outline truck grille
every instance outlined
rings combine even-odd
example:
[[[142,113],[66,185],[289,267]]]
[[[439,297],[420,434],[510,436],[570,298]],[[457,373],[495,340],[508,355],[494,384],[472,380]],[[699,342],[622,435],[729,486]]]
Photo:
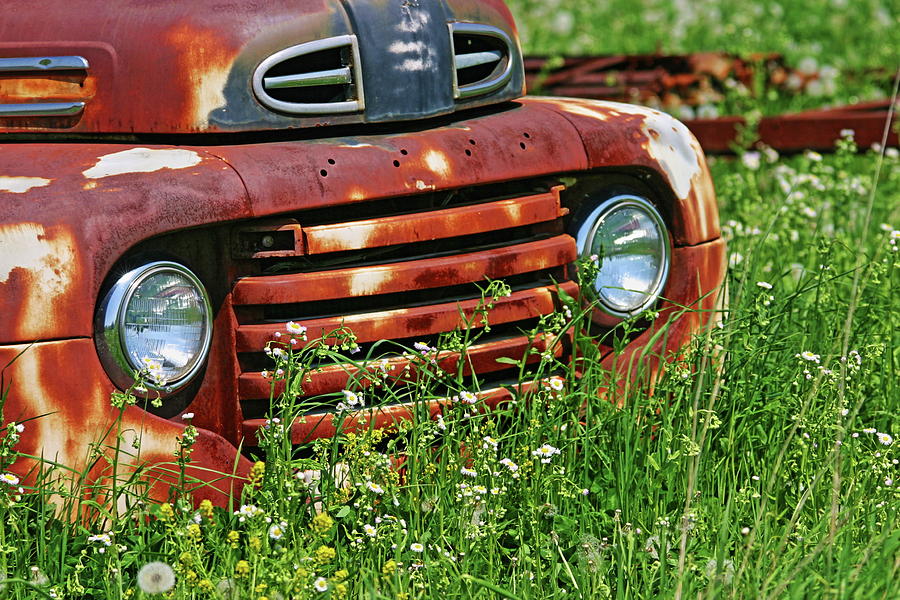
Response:
[[[272,383],[261,372],[273,366],[262,350],[291,320],[306,326],[308,338],[315,339],[344,325],[355,333],[364,355],[374,341],[393,340],[410,347],[418,340],[434,345],[439,335],[459,327],[462,314],[473,315],[488,279],[504,279],[513,291],[507,298],[496,299],[488,319],[492,330],[467,352],[465,374],[500,381],[514,375],[508,364],[495,362],[500,357],[522,358],[532,348],[564,352],[542,335],[531,341],[522,331],[534,328],[540,316],[558,309],[557,285],[574,297],[578,288],[567,279],[567,266],[577,258],[574,240],[563,232],[562,218],[567,212],[560,204],[561,185],[551,182],[527,182],[371,202],[355,206],[347,213],[334,209],[308,212],[274,221],[244,224],[232,233],[232,253],[248,274],[238,278],[233,288],[232,301],[237,322],[236,349],[241,369],[238,388],[245,424],[265,416]],[[313,372],[302,388],[307,397],[340,392],[357,371],[352,367],[331,364]],[[442,352],[439,366],[455,374],[461,356]],[[400,372],[407,361],[399,355],[386,357]]]

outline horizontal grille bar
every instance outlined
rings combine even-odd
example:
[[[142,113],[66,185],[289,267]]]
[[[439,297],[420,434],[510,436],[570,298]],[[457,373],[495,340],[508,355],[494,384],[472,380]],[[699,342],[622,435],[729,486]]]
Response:
[[[421,403],[406,403],[362,410],[351,414],[343,420],[341,432],[356,432],[365,431],[372,427],[382,429],[405,420],[411,420]],[[334,413],[326,412],[317,414],[306,415],[297,419],[290,427],[291,442],[295,444],[304,444],[323,437],[335,437],[340,422]],[[516,399],[517,395],[527,394],[535,385],[543,385],[545,381],[518,383],[513,390],[500,387],[477,391],[478,401],[472,410],[479,411],[493,410],[503,403]],[[247,419],[242,422],[242,430],[245,444],[252,446],[258,443],[256,432],[266,426],[266,419]],[[436,399],[427,402],[423,408],[432,420],[452,403],[450,399]]]
[[[548,239],[480,252],[372,266],[307,273],[250,277],[239,280],[233,290],[234,305],[279,304],[375,295],[448,286],[500,278],[560,266],[573,262],[577,256],[574,240],[567,234]]]
[[[461,374],[466,377],[476,372],[480,375],[511,369],[510,365],[496,362],[501,356],[519,360],[527,355],[529,363],[538,361],[541,353],[551,348],[554,356],[562,356],[563,346],[559,343],[553,345],[553,336],[539,335],[532,340],[524,336],[498,340],[472,346],[465,355],[465,361]],[[355,380],[354,389],[364,389],[371,386],[371,378],[365,375],[359,367],[349,363],[331,365],[311,371],[302,385],[303,395],[309,397],[338,392],[347,388],[349,383]],[[383,367],[380,361],[370,362],[366,371],[374,378],[382,371],[389,379],[411,381],[415,380],[414,360],[400,356],[387,359]],[[258,372],[242,373],[239,379],[239,395],[242,400],[267,399],[272,391],[273,381]],[[436,356],[437,367],[450,375],[457,374],[461,354],[456,352],[443,352]],[[276,396],[284,392],[284,380],[274,381],[274,392]],[[537,353],[527,354],[533,348]]]
[[[356,336],[359,343],[373,342],[382,339],[420,337],[453,330],[463,325],[461,314],[470,320],[481,302],[481,298],[470,300],[378,312],[319,319],[304,322],[310,339],[315,339],[342,326],[349,328]],[[515,292],[508,297],[494,300],[488,319],[492,325],[519,321],[555,311],[555,286],[545,286],[537,288]],[[268,342],[276,339],[275,332],[285,333],[286,323],[242,325],[237,330],[237,352],[260,352]],[[563,291],[572,296],[577,295],[577,285],[571,282],[559,285]],[[484,325],[476,323],[475,328]]]
[[[565,187],[556,185],[549,192],[530,196],[503,200],[482,204],[344,223],[339,223],[309,227],[303,229],[307,254],[317,254],[380,247],[476,234],[555,220],[567,213],[561,208],[559,194]]]

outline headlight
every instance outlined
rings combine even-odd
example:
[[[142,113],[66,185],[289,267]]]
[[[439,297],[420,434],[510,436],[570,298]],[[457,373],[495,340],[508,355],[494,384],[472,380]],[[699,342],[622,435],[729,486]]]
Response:
[[[121,277],[106,294],[97,316],[97,344],[103,364],[114,383],[124,389],[132,385],[137,373],[144,370],[148,387],[164,395],[174,393],[188,384],[203,367],[210,348],[212,329],[212,313],[210,301],[202,283],[190,270],[176,263],[168,262],[153,262],[132,270]]]
[[[585,290],[596,298],[604,311],[618,318],[633,316],[650,307],[660,295],[666,282],[670,261],[669,236],[661,215],[649,201],[637,196],[625,194],[608,199],[592,210],[579,226],[576,240],[581,258],[597,256],[599,261],[599,271],[594,282],[593,290]]]

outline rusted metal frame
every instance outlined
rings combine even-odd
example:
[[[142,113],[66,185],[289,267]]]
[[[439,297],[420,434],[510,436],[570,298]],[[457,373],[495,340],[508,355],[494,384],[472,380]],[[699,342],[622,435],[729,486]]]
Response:
[[[372,408],[347,414],[343,418],[333,413],[323,413],[306,415],[295,420],[290,429],[291,442],[295,444],[305,444],[320,438],[333,437],[339,432],[348,433],[353,432],[357,433],[372,429],[385,429],[405,421],[413,420],[417,411],[426,412],[431,420],[452,406],[452,400],[447,398]],[[471,409],[476,412],[484,412],[497,409],[501,405],[527,393],[542,382],[526,382],[513,387],[515,391],[505,388],[494,388],[477,392],[478,403]],[[265,418],[244,421],[244,443],[251,446],[259,444],[255,433],[266,425]]]
[[[525,197],[501,200],[477,205],[366,220],[307,227],[304,231],[307,253],[311,255],[325,253],[379,247],[469,235],[533,224],[557,219],[568,212],[560,206],[560,193],[565,186],[554,186],[549,192]]]
[[[782,152],[794,152],[809,149],[828,152],[835,149],[837,141],[842,138],[841,131],[852,130],[857,144],[862,150],[882,141],[884,129],[890,114],[886,106],[881,110],[870,110],[871,103],[867,103],[864,111],[853,105],[824,110],[765,117],[758,124],[757,141]],[[707,153],[733,153],[739,132],[747,124],[743,117],[733,116],[714,119],[697,119],[684,121]],[[887,142],[891,147],[900,143],[896,129],[897,119],[895,115],[891,124]]]
[[[540,353],[550,350],[555,357],[562,357],[564,350],[563,344],[549,334],[539,334],[532,339],[523,336],[473,345],[466,351],[465,356],[458,352],[439,352],[426,355],[431,368],[453,375],[459,372],[464,376],[492,373],[509,369],[509,365],[497,362],[498,358],[505,357],[517,360],[525,358],[528,365],[540,359]],[[418,381],[423,358],[403,356],[368,362],[365,369],[353,364],[335,364],[312,370],[302,385],[304,396],[311,397],[338,392],[352,384],[355,388],[368,389],[383,373],[387,381],[395,383]],[[273,393],[277,396],[285,391],[285,381],[264,378],[261,373],[242,373],[239,380],[240,395],[242,399],[266,399]],[[460,372],[459,365],[460,359],[464,361]]]
[[[287,275],[275,275],[243,278],[235,284],[233,295],[235,305],[252,305],[302,302],[375,295],[456,285],[505,277],[567,264],[575,260],[576,254],[573,239],[565,234],[554,238],[486,251],[383,265]]]
[[[480,298],[462,301],[370,313],[304,321],[309,339],[314,340],[341,327],[346,327],[353,331],[358,343],[372,342],[384,339],[426,336],[453,330],[469,322],[484,303]],[[493,305],[488,318],[491,325],[517,321],[552,312],[555,308],[556,286],[543,286],[514,292],[509,297],[491,299]],[[277,341],[276,333],[285,333],[286,324],[279,323],[273,324],[268,323],[238,326],[236,352],[260,352],[269,341]],[[559,287],[566,293],[573,296],[578,294],[578,285],[572,282],[563,282]],[[480,327],[484,324],[479,320],[473,327]],[[299,342],[297,347],[302,347],[310,342]]]

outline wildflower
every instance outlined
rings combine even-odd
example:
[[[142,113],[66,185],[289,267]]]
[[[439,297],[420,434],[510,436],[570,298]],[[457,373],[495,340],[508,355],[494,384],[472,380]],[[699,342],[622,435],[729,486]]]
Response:
[[[549,380],[548,384],[551,390],[555,392],[561,392],[564,387],[564,381],[560,378],[554,377]]]
[[[383,576],[389,576],[393,574],[397,569],[397,563],[393,560],[389,560],[383,564],[382,571]]]
[[[460,402],[472,405],[476,403],[478,399],[477,395],[468,391],[464,391],[459,394],[458,398]]]
[[[465,476],[474,478],[478,475],[476,470],[465,467],[460,468],[460,473]]]
[[[809,160],[815,162],[821,162],[823,158],[822,155],[817,152],[810,150],[804,151],[804,157]]]
[[[415,542],[410,545],[410,550],[417,553],[421,553],[424,551],[424,547],[421,543]]]
[[[889,487],[892,486],[893,482],[893,481],[890,477],[886,477],[884,480],[884,485]]]
[[[820,355],[812,353],[811,351],[804,351],[795,355],[795,356],[803,360],[811,362],[815,362],[817,365],[820,361]]]
[[[237,578],[242,578],[248,576],[251,570],[249,562],[245,560],[239,560],[235,565],[235,574]]]
[[[193,412],[187,412],[189,413],[184,413],[181,418],[184,420],[190,420],[194,418],[194,416],[195,416]]]
[[[315,580],[314,585],[315,590],[321,593],[328,590],[328,582],[324,577],[320,577]]]
[[[502,465],[506,466],[509,470],[511,472],[515,473],[519,469],[518,465],[508,458],[505,458],[499,461]]]
[[[365,487],[370,491],[376,494],[380,495],[385,493],[385,490],[379,485],[371,481],[366,481]]]
[[[588,496],[590,493],[590,491],[586,488],[585,488],[581,490],[581,494],[584,496]]]
[[[19,481],[18,477],[10,473],[3,473],[0,477],[0,481],[9,485],[14,486],[18,485]]]
[[[283,538],[285,529],[287,528],[287,523],[283,521],[279,522],[279,523],[271,525],[268,531],[269,537],[273,540],[279,540]]]
[[[414,349],[422,353],[427,353],[433,349],[426,343],[420,341],[414,343]]]
[[[364,406],[363,395],[346,389],[341,391],[342,392],[348,406],[353,407],[360,406]]]
[[[201,529],[199,525],[195,523],[192,523],[187,526],[186,531],[188,538],[194,541],[200,542],[202,536]]]
[[[111,546],[112,542],[111,536],[105,532],[100,534],[94,535],[88,537],[87,541],[92,543],[97,542],[107,547]]]
[[[874,428],[865,428],[861,431],[863,431],[863,433],[872,434],[877,433],[877,430]]]
[[[175,583],[175,575],[171,566],[164,562],[156,561],[145,564],[137,573],[137,585],[144,593],[152,595],[157,594],[162,594],[171,590]]]
[[[316,533],[323,534],[332,528],[334,521],[327,513],[323,512],[313,517],[310,526]]]
[[[750,533],[750,529],[749,527],[745,527],[741,529],[741,534],[746,536],[747,535]]]
[[[560,450],[548,444],[545,444],[532,452],[533,456],[540,459],[542,463],[546,464],[550,463],[554,455],[560,454]]]
[[[226,536],[226,540],[231,548],[238,548],[239,537],[240,533],[234,530],[231,530]]]
[[[299,336],[305,339],[306,335],[307,328],[293,321],[289,321],[286,325],[287,332],[293,335]]]
[[[272,356],[278,358],[283,358],[286,354],[286,353],[283,349],[279,347],[274,347],[271,351]]]
[[[741,158],[743,165],[747,168],[751,170],[755,170],[759,169],[760,165],[760,158],[761,156],[759,152],[752,151],[748,151],[743,154]]]
[[[498,446],[498,441],[494,438],[490,436],[485,436],[483,439],[484,443],[482,447],[486,449],[491,448],[496,449]]]
[[[853,129],[845,128],[840,130],[840,136],[843,138],[851,139],[855,137],[855,132]]]
[[[174,517],[174,510],[170,503],[163,503],[159,508],[160,519],[165,520],[170,519]]]
[[[892,436],[886,433],[876,433],[876,436],[881,444],[888,446],[892,444],[893,440]]]
[[[14,427],[17,433],[22,433],[26,430],[24,424],[15,424]]]
[[[47,576],[42,572],[38,566],[33,566],[30,568],[31,574],[30,580],[32,584],[39,586],[43,586],[48,584],[49,580]]]
[[[244,522],[246,518],[253,518],[262,514],[263,514],[263,510],[254,505],[242,505],[239,510],[234,512],[234,515],[239,517],[239,522]]]
[[[765,281],[758,281],[756,285],[761,288],[768,289],[766,290],[770,290],[774,287],[769,283]]]
[[[440,414],[438,414],[436,419],[437,427],[443,431],[446,431],[447,427],[444,420],[443,416]]]
[[[372,538],[376,537],[377,533],[377,528],[372,525],[366,523],[363,527],[363,530],[366,535]]]
[[[213,507],[212,503],[209,499],[205,499],[200,502],[199,509],[200,514],[208,519],[212,519],[213,515]]]
[[[203,593],[208,594],[212,593],[215,589],[212,583],[209,579],[201,579],[197,584],[197,589]]]
[[[321,564],[325,564],[330,562],[336,557],[336,552],[334,548],[324,545],[322,545],[316,550],[315,554],[315,558],[317,562]]]

